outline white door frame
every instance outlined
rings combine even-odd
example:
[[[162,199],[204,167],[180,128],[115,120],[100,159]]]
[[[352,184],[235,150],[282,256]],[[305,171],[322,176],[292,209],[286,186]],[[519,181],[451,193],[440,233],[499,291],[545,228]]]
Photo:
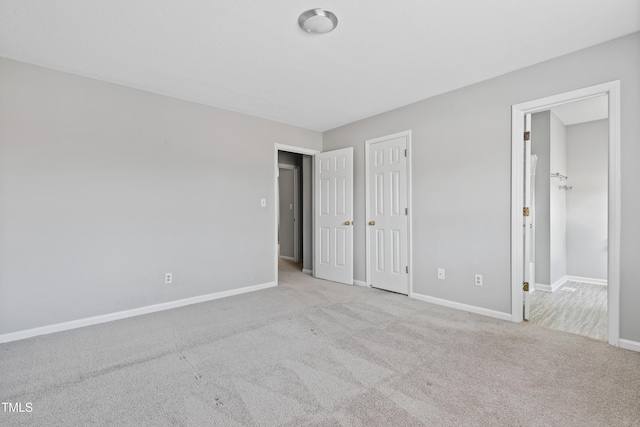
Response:
[[[512,322],[522,322],[523,293],[522,289],[523,279],[523,265],[524,259],[522,226],[523,222],[524,150],[523,138],[525,114],[534,113],[547,110],[554,106],[602,95],[608,95],[609,113],[608,178],[608,277],[607,281],[608,325],[608,343],[619,347],[620,255],[621,216],[620,169],[620,81],[618,80],[522,103],[512,106],[512,173],[511,177],[512,197],[511,238]]]
[[[278,155],[278,151],[285,151],[305,155],[313,156],[321,151],[312,149],[276,143],[274,145],[274,159],[273,163],[274,171],[274,182],[273,186],[274,192],[273,200],[274,223],[274,233],[273,237],[274,245],[274,251],[272,258],[274,262],[274,283],[278,285],[278,212],[279,196],[278,176],[279,170]],[[313,179],[311,185],[311,190],[313,194]],[[313,241],[311,246],[313,252]]]
[[[370,220],[370,202],[369,163],[369,151],[372,144],[386,140],[395,138],[406,137],[407,143],[407,205],[408,209],[407,222],[407,261],[409,269],[408,276],[408,296],[413,298],[412,275],[413,277],[412,258],[412,190],[411,156],[412,152],[411,147],[411,130],[408,130],[368,140],[365,141],[365,218],[365,228]],[[365,281],[367,287],[371,287],[370,270],[371,266],[370,253],[370,233],[366,229],[365,236],[365,246],[366,250],[365,259]]]
[[[281,163],[277,166],[281,169],[286,169],[293,170],[293,208],[292,206],[294,220],[293,247],[293,262],[300,262],[299,234],[300,222],[299,214],[300,198],[300,169],[298,166]],[[287,260],[288,257],[281,257]],[[279,191],[278,196],[279,198]]]

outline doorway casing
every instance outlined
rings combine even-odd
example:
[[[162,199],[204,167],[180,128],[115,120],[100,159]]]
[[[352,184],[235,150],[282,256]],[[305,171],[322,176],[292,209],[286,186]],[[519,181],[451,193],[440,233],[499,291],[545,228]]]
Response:
[[[274,195],[273,199],[274,201],[273,205],[274,219],[274,236],[273,234],[274,250],[273,258],[274,264],[274,283],[278,285],[278,207],[279,201],[278,197],[279,193],[278,178],[279,168],[278,155],[278,151],[284,151],[304,155],[313,156],[321,151],[312,149],[276,143],[274,145],[274,159],[273,163],[274,171]],[[313,192],[313,182],[311,191]]]
[[[608,324],[608,343],[619,347],[620,253],[620,226],[621,222],[620,211],[621,202],[620,193],[620,81],[618,80],[518,104],[512,105],[512,168],[511,179],[512,195],[511,240],[512,322],[523,322],[523,304],[524,238],[522,230],[523,222],[524,176],[524,146],[523,142],[525,115],[547,110],[552,107],[571,102],[603,95],[608,95],[609,115],[608,169],[608,272],[607,300]]]

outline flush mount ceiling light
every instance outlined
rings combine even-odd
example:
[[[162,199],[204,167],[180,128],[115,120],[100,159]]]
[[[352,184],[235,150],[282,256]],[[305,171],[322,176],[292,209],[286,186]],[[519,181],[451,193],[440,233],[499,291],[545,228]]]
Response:
[[[301,14],[298,20],[298,23],[302,30],[309,33],[318,34],[323,34],[331,32],[337,26],[338,20],[335,14],[329,11],[322,9],[311,9]]]

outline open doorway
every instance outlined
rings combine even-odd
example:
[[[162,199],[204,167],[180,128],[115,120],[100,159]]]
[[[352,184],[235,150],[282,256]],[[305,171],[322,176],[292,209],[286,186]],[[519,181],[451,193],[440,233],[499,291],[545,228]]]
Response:
[[[313,156],[318,151],[280,144],[275,144],[275,200],[276,240],[275,281],[279,276],[279,267],[283,265],[290,271],[301,271],[308,274],[313,274]]]
[[[607,279],[608,133],[609,129],[608,110],[608,95],[603,95],[567,103],[530,115],[530,199],[528,204],[531,218],[528,225],[531,229],[529,262],[530,322],[550,328],[578,334],[607,342]]]
[[[296,268],[301,271],[305,269],[305,261],[307,266],[306,270],[311,271],[311,241],[310,237],[311,231],[311,156],[285,151],[278,151],[278,231],[279,257],[289,262]]]
[[[512,320],[518,322],[522,321],[531,301],[529,259],[525,259],[525,253],[530,252],[530,226],[530,208],[522,205],[525,200],[525,185],[530,162],[524,161],[530,136],[525,133],[525,117],[530,114],[540,113],[576,101],[582,101],[602,96],[606,97],[608,105],[607,148],[607,170],[606,221],[607,235],[600,238],[607,238],[606,270],[607,340],[611,345],[619,346],[619,296],[620,274],[620,85],[618,80],[512,106],[512,261]],[[568,173],[549,169],[549,184],[549,189],[556,184],[557,190],[563,191],[566,198],[567,188],[573,185],[566,182],[571,178]],[[538,162],[536,175],[543,175]],[[544,279],[536,276],[534,283],[541,283]],[[534,258],[538,264],[541,260],[539,252]],[[536,251],[541,242],[535,238]],[[552,288],[555,282],[550,282],[548,287]]]
[[[279,182],[278,178],[279,170],[278,156],[281,151],[302,154],[302,164],[309,163],[308,173],[312,178],[308,180],[309,194],[312,198],[301,201],[303,213],[308,208],[310,215],[311,228],[303,226],[303,233],[308,232],[308,238],[303,237],[303,273],[309,274],[316,278],[333,281],[350,285],[354,285],[353,274],[353,148],[349,147],[324,152],[276,143],[274,147],[274,200],[276,201],[274,211],[275,222],[274,233],[275,250],[274,263],[274,281],[278,283],[280,261],[283,259],[279,256]],[[305,187],[303,178],[301,186]]]

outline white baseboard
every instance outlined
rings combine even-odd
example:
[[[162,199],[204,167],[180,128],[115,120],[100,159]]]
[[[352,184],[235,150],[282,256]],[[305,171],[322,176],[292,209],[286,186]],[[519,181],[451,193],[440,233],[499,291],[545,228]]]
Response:
[[[619,339],[619,346],[624,349],[640,352],[640,342],[633,341],[624,339]]]
[[[607,279],[600,279],[584,277],[567,275],[566,278],[570,281],[586,283],[600,285],[607,286],[608,282]]]
[[[353,283],[355,285],[365,287],[370,287],[365,283],[367,282],[356,280],[354,278]]]
[[[560,288],[567,280],[567,276],[563,276],[555,282],[550,285],[536,283],[535,286],[536,290],[538,290],[546,292],[554,292]]]
[[[15,332],[0,335],[0,343],[15,341],[32,337],[84,327],[137,316],[171,309],[227,297],[260,290],[278,286],[275,282],[261,284],[184,299],[163,303],[102,315],[49,325]]]
[[[294,261],[295,263],[296,259],[293,257],[288,256],[280,255],[280,258],[285,260]]]
[[[505,313],[480,307],[465,304],[442,299],[415,293],[411,293],[409,297],[422,301],[469,312],[508,321],[512,321],[512,317],[510,313]]]
[[[546,292],[551,292],[551,288],[549,285],[536,283],[535,286],[534,284],[536,290]]]
[[[302,272],[306,274],[314,276],[313,275],[313,271],[308,269],[303,269]]]
[[[541,284],[536,283],[534,287],[538,290],[548,292],[554,292],[560,288],[564,284],[568,281],[579,282],[607,286],[607,279],[599,279],[591,278],[576,276],[565,275],[551,285]]]

